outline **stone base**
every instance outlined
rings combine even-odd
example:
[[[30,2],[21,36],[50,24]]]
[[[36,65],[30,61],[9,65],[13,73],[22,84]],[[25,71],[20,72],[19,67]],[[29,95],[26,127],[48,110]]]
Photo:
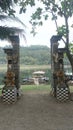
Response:
[[[4,87],[2,91],[2,98],[4,103],[11,104],[17,101],[17,91],[16,87]]]
[[[57,86],[56,95],[57,100],[61,101],[65,101],[69,99],[69,88],[67,87],[60,87],[62,88],[58,87]]]

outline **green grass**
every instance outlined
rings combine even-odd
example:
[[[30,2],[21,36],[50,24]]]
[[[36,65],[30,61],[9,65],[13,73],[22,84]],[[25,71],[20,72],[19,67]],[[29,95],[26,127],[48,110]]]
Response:
[[[43,91],[50,91],[51,87],[50,89],[50,85],[37,85],[39,86],[35,85],[22,85],[21,88],[22,91],[32,91],[36,90]]]
[[[21,85],[20,89],[24,92],[33,91],[38,91],[36,90],[42,91],[46,91],[50,92],[51,88],[50,85],[37,85],[39,86],[35,85]],[[2,92],[2,89],[3,85],[0,85],[0,96]]]
[[[4,85],[0,85],[0,96],[2,93],[2,89]]]
[[[42,84],[44,85],[37,85],[39,86],[35,85],[21,85],[21,90],[26,92],[29,91],[35,91],[33,90],[38,91],[36,90],[42,91],[46,91],[50,92],[51,90],[51,86],[50,85],[46,85]],[[73,86],[69,86],[70,91],[72,94],[73,90]]]
[[[34,70],[32,69],[37,70],[39,70],[44,69],[42,70],[49,69],[50,69],[50,65],[26,65],[20,64],[20,70]]]
[[[70,92],[73,92],[73,86],[69,86]]]
[[[7,70],[7,65],[5,64],[0,64],[0,72],[6,72]]]
[[[23,70],[21,71],[26,70],[31,70],[36,69],[34,70],[45,69],[50,69],[50,65],[28,65],[20,64],[20,70]],[[7,64],[0,64],[0,72],[5,71],[6,73],[7,68]]]
[[[20,86],[21,91],[25,92],[32,91],[46,91],[50,92],[51,90],[51,86],[49,85],[45,85],[44,84],[40,85],[36,86],[38,85],[21,85],[21,88]],[[3,85],[0,85],[0,96],[1,94]],[[73,86],[68,87],[70,88],[70,92],[73,92]]]

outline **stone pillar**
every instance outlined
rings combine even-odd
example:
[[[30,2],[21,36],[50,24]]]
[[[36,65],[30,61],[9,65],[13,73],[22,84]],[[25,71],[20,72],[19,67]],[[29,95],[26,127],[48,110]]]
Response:
[[[56,92],[57,80],[56,73],[59,69],[58,56],[58,44],[59,46],[58,42],[53,43],[55,42],[51,42],[51,85],[54,96],[56,97]]]
[[[12,68],[13,64],[13,48],[4,48],[4,51],[7,55],[7,71],[4,78],[4,86],[2,90],[2,98],[4,103],[11,104],[17,101],[17,91],[15,83],[15,73],[14,73]]]
[[[57,78],[57,72],[60,70],[64,71],[63,70],[63,53],[61,48],[61,50],[58,48],[59,44],[58,42],[61,38],[61,36],[57,35],[53,35],[55,36],[52,36],[50,41],[51,43],[51,71],[52,69],[51,76],[51,85],[54,92],[53,91],[55,98],[56,96],[56,90],[58,82],[58,78],[57,80],[58,76]]]
[[[51,63],[52,77],[51,76],[52,80],[52,83],[53,93],[56,98],[60,101],[65,101],[69,99],[69,88],[67,82],[65,78],[64,70],[63,61],[63,55],[65,51],[65,48],[58,48],[58,44],[59,46],[58,41],[59,39],[60,41],[59,36],[53,36],[51,39]]]
[[[4,48],[4,51],[7,55],[7,71],[11,71],[10,70],[12,71],[13,57],[13,49],[11,48]]]
[[[15,83],[17,90],[17,95],[19,95],[20,81],[20,67],[19,54],[19,36],[17,35],[13,35],[15,36],[10,36],[11,44],[12,42],[13,52],[13,63],[12,67],[13,71],[15,74]]]

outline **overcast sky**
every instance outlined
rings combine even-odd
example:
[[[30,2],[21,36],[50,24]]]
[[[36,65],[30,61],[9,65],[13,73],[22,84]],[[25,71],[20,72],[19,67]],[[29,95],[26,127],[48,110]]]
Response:
[[[31,14],[33,13],[31,12],[34,12],[36,8],[34,7],[33,9],[29,7],[28,8],[28,9],[26,13],[27,14],[20,14],[20,16],[17,12],[17,15],[20,19],[26,26],[25,31],[26,42],[22,39],[21,38],[20,45],[24,46],[37,45],[45,45],[50,46],[50,39],[52,35],[56,35],[56,29],[54,21],[51,20],[51,17],[48,17],[50,18],[46,21],[43,21],[43,26],[37,27],[37,33],[35,37],[32,37],[34,36],[30,33],[31,29],[31,25],[29,23]],[[59,19],[58,22],[58,23],[60,26],[63,22],[64,23],[63,19]],[[8,43],[4,41],[3,43],[2,41],[0,45],[5,46],[8,44]],[[13,22],[12,24],[18,27],[21,26],[20,24],[16,24]],[[72,29],[71,32],[71,40],[73,36],[72,37],[73,31]],[[43,5],[40,4],[39,6],[41,7]],[[71,22],[73,23],[73,19]],[[9,21],[8,24],[9,25],[10,25]],[[35,6],[38,7],[38,5]]]

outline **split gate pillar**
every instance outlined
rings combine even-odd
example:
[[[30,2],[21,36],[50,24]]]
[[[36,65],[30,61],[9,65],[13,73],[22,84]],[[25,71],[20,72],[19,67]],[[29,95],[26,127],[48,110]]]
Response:
[[[10,36],[10,40],[12,44],[12,48],[5,48],[4,51],[7,55],[7,72],[5,76],[4,82],[5,84],[3,88],[2,93],[3,97],[2,95],[3,99],[3,101],[9,104],[14,102],[18,99],[16,98],[19,97],[20,93],[19,94],[20,82],[20,76],[19,78],[20,74],[20,68],[19,64],[20,66],[19,59],[19,36],[15,35],[14,36]]]
[[[20,80],[20,65],[19,52],[19,36],[15,35],[17,36],[11,36],[10,39],[12,44],[13,50],[13,62],[12,69],[15,74],[15,83],[17,90],[17,95],[19,96]]]
[[[65,48],[58,48],[59,43],[57,42],[60,40],[60,36],[53,36],[51,39],[51,71],[52,69],[51,76],[52,81],[51,79],[52,85],[51,83],[53,93],[56,98],[61,101],[63,100],[64,101],[69,99],[69,88],[66,80],[65,79],[64,69],[63,60],[63,56],[65,55],[63,55],[65,51]]]

